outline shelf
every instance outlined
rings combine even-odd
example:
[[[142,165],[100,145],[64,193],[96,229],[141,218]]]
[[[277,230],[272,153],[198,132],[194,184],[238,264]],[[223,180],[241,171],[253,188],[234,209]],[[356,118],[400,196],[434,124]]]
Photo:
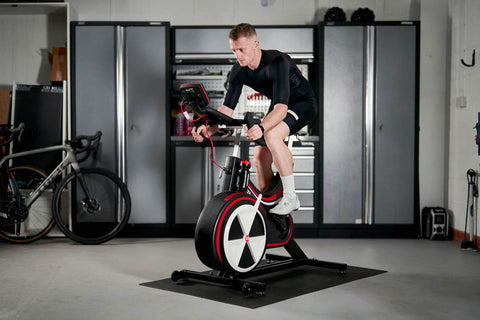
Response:
[[[223,76],[221,75],[177,75],[176,78],[176,80],[223,80]]]
[[[29,15],[44,14],[61,13],[66,12],[68,5],[67,3],[57,3],[0,3],[0,15]]]

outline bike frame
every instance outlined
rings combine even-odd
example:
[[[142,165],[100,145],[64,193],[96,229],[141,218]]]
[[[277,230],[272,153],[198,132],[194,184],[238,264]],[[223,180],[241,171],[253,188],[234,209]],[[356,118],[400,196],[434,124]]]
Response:
[[[71,166],[75,172],[79,172],[80,168],[76,158],[75,152],[71,146],[69,144],[53,146],[42,148],[26,151],[4,156],[0,161],[0,168],[4,168],[4,164],[10,160],[17,158],[23,157],[36,154],[52,152],[57,151],[63,151],[67,154],[60,163],[48,176],[36,189],[31,192],[26,202],[27,207],[30,207],[33,202],[38,199],[43,192],[49,184],[69,166]],[[8,168],[5,169],[8,173]],[[10,177],[7,178],[10,180]]]

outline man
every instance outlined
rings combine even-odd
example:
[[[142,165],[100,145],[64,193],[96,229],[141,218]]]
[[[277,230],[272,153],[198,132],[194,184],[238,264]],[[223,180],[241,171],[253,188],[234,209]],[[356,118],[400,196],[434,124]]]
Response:
[[[232,115],[241,93],[244,84],[259,92],[271,99],[271,104],[267,114],[260,124],[245,130],[247,139],[254,141],[263,136],[266,142],[266,146],[256,146],[254,150],[254,160],[257,176],[257,184],[260,190],[266,190],[273,179],[272,162],[274,163],[281,177],[283,188],[283,196],[280,201],[270,212],[281,215],[286,215],[298,209],[300,205],[295,189],[293,171],[293,156],[283,140],[288,136],[296,133],[315,118],[317,106],[315,97],[311,86],[289,56],[276,50],[260,50],[255,28],[248,23],[240,23],[230,31],[229,38],[230,46],[236,58],[237,62],[232,68],[229,79],[229,84],[224,103],[218,110],[230,116]],[[197,129],[193,129],[192,134],[196,142],[203,142],[203,135],[207,129],[204,125]],[[209,135],[215,133],[217,128],[212,126],[208,128]]]

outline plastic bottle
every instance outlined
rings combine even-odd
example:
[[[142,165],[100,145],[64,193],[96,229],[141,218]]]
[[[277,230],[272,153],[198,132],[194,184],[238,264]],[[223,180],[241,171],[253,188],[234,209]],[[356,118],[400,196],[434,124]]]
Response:
[[[178,136],[184,136],[185,134],[185,119],[184,115],[180,112],[176,115],[175,126],[175,135]]]

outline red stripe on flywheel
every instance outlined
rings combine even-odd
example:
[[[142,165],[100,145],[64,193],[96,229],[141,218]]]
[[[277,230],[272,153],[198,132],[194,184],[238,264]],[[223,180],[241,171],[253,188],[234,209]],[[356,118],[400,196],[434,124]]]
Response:
[[[242,193],[238,192],[236,193],[231,194],[224,198],[224,201],[228,201],[235,196]]]
[[[252,192],[258,197],[258,194],[253,187],[249,184],[249,187]]]

